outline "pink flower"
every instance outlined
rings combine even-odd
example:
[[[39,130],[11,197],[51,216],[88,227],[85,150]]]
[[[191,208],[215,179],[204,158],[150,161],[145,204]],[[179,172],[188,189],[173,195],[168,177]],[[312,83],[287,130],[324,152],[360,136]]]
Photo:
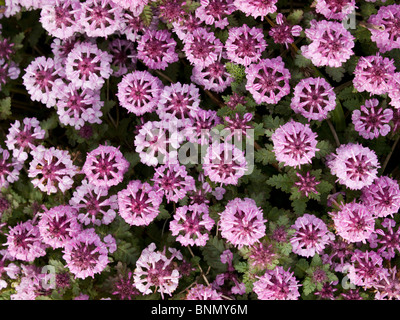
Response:
[[[178,61],[178,55],[175,50],[176,46],[176,41],[172,38],[172,34],[167,30],[157,30],[147,29],[144,34],[138,42],[137,50],[138,52],[137,58],[143,62],[149,69],[164,70],[170,64]]]
[[[38,223],[41,238],[44,243],[50,246],[54,249],[63,248],[67,242],[73,239],[81,232],[82,228],[77,220],[76,211],[73,207],[66,205],[60,205],[47,210],[43,205],[44,212],[39,213],[40,219]]]
[[[271,138],[274,146],[273,151],[275,154],[277,161],[283,163],[287,166],[296,167],[300,167],[301,165],[311,163],[316,151],[318,151],[316,138],[317,134],[313,132],[308,124],[302,124],[293,120],[292,120],[276,129]]]
[[[117,185],[122,182],[123,176],[127,171],[130,165],[118,148],[111,146],[101,145],[87,154],[86,160],[82,168],[83,173],[87,176],[88,182],[97,186],[107,188]]]
[[[316,186],[321,183],[318,181],[316,181],[316,177],[310,175],[310,174],[309,170],[305,175],[299,174],[301,173],[296,172],[296,174],[300,181],[296,181],[295,184],[301,194],[307,197],[312,193],[314,194],[318,194],[318,191],[316,190]]]
[[[32,220],[28,220],[24,222],[19,222],[15,227],[11,227],[7,235],[7,241],[4,245],[8,247],[7,250],[11,257],[23,261],[30,262],[36,260],[34,259],[47,255],[45,250],[47,246],[42,242],[40,234],[39,229],[36,225],[34,225]]]
[[[155,172],[154,177],[150,180],[154,181],[154,187],[156,191],[161,193],[166,196],[167,202],[178,202],[178,200],[182,199],[186,196],[187,192],[196,190],[194,178],[188,174],[185,166],[177,164],[168,164],[155,168]]]
[[[394,60],[377,54],[375,56],[371,56],[361,57],[358,62],[354,71],[353,85],[359,92],[366,91],[372,95],[374,94],[379,95],[387,93],[391,91],[393,78],[395,73],[396,68],[394,64]]]
[[[185,300],[222,300],[222,293],[216,292],[218,291],[209,286],[206,286],[201,284],[197,284],[191,288],[188,292]]]
[[[246,80],[247,78],[246,88],[252,95],[257,104],[260,104],[264,102],[268,104],[276,104],[283,97],[290,93],[290,88],[289,81],[291,76],[289,70],[285,68],[285,65],[280,56],[279,57],[270,59],[263,59],[258,62],[252,64],[246,68]]]
[[[246,66],[250,65],[252,63],[257,63],[261,59],[261,55],[265,50],[267,44],[264,38],[263,30],[255,27],[251,28],[245,24],[241,27],[234,27],[229,30],[229,35],[225,45],[227,56],[232,62]]]
[[[75,86],[75,85],[72,81],[67,85],[62,86],[57,104],[57,112],[59,116],[59,119],[62,124],[72,126],[77,130],[81,129],[86,123],[94,124],[95,123],[99,124],[102,123],[101,117],[103,116],[101,109],[104,105],[104,103],[100,98],[100,91],[86,88],[84,89]]]
[[[133,276],[133,274],[130,270],[127,274],[118,274],[118,278],[113,284],[113,290],[112,294],[118,296],[119,301],[120,300],[131,300],[140,293],[138,291],[135,287]]]
[[[233,80],[230,74],[227,70],[225,64],[219,60],[206,67],[202,68],[195,65],[192,71],[191,81],[199,85],[204,87],[204,89],[220,93],[229,87]]]
[[[88,182],[85,178],[79,187],[77,187],[69,201],[70,206],[74,208],[77,212],[77,218],[82,224],[87,225],[92,224],[96,226],[102,225],[108,225],[113,221],[116,216],[116,211],[118,210],[117,195],[108,195],[108,191],[103,187],[96,186],[88,183]]]
[[[200,103],[200,98],[199,89],[195,85],[191,84],[189,85],[178,82],[164,87],[161,93],[160,98],[158,105],[158,109],[156,111],[162,121],[164,119],[166,114],[170,114],[175,117],[179,119],[183,119],[188,118],[195,115],[200,109],[199,105]]]
[[[221,123],[221,119],[217,116],[217,111],[200,109],[196,112],[194,116],[190,116],[192,121],[195,133],[197,139],[197,143],[202,144],[209,144],[211,136],[210,133],[213,128],[217,125]]]
[[[52,193],[57,193],[59,189],[63,193],[72,187],[74,182],[73,178],[78,172],[78,168],[73,163],[68,151],[56,149],[52,147],[48,149],[40,145],[30,152],[34,159],[30,162],[30,166],[28,170],[28,177],[33,178],[32,182],[33,186],[39,188],[42,192],[46,192],[49,196]]]
[[[40,21],[44,29],[51,35],[60,39],[67,39],[73,36],[76,32],[80,32],[81,28],[81,4],[79,0],[56,0],[51,3],[46,4],[42,7]]]
[[[152,187],[147,182],[143,183],[138,180],[132,180],[124,190],[118,192],[118,198],[119,214],[129,225],[142,226],[147,226],[159,215],[159,208],[162,202],[163,198],[162,194]]]
[[[204,204],[195,204],[187,206],[183,206],[176,209],[176,213],[174,214],[173,219],[170,223],[170,230],[173,236],[177,236],[176,240],[184,246],[191,246],[195,245],[200,246],[204,246],[209,238],[207,231],[211,230],[215,224],[214,220],[209,217],[208,212],[208,205]]]
[[[389,123],[393,116],[393,111],[388,108],[384,110],[379,105],[378,99],[370,99],[365,101],[365,104],[360,107],[361,110],[354,110],[352,114],[352,121],[354,125],[356,131],[358,131],[361,136],[366,139],[372,139],[377,138],[380,136],[386,136],[391,130]]]
[[[225,184],[227,185],[231,184],[236,185],[240,177],[244,175],[248,168],[246,158],[245,160],[244,152],[233,145],[226,143],[217,143],[215,146],[214,143],[209,146],[204,157],[202,164],[205,176],[206,176],[213,182],[220,183],[221,186]]]
[[[336,149],[336,154],[331,154],[327,159],[326,165],[329,167],[332,174],[337,176],[337,181],[352,190],[359,190],[367,186],[371,185],[377,176],[377,170],[380,166],[378,162],[378,159],[374,151],[359,144],[350,143],[348,144],[344,144]]]
[[[235,118],[225,117],[225,121],[227,126],[226,130],[228,130],[231,132],[224,138],[228,141],[233,137],[239,141],[241,141],[243,136],[250,138],[248,131],[249,130],[253,128],[253,126],[248,124],[252,119],[253,117],[254,116],[250,113],[245,113],[242,117],[239,113],[235,113]]]
[[[38,141],[44,139],[45,135],[45,130],[41,129],[39,121],[35,118],[27,118],[27,117],[23,119],[22,123],[18,120],[11,124],[9,130],[5,143],[6,143],[8,149],[13,152],[13,157],[17,159],[17,161],[21,162],[25,161],[28,157],[28,152],[36,147]]]
[[[112,0],[88,0],[81,4],[81,10],[80,21],[82,26],[88,37],[107,37],[112,34],[119,30],[120,25],[122,16],[122,8],[114,3]]]
[[[175,259],[182,260],[182,255],[178,250],[170,248],[169,250],[172,255],[168,258],[165,252],[156,251],[156,245],[152,242],[148,247],[144,249],[136,263],[136,268],[134,272],[134,282],[137,289],[145,295],[158,291],[163,299],[165,294],[167,294],[171,296],[178,286],[181,275],[177,268],[173,265],[176,263],[172,261]]]
[[[233,200],[229,201],[224,210],[220,215],[219,225],[221,232],[221,236],[227,240],[230,243],[239,248],[243,246],[249,246],[259,242],[259,239],[265,236],[266,227],[264,223],[268,221],[263,218],[263,212],[261,208],[258,208],[254,200],[249,198],[242,199],[236,198]]]
[[[397,181],[386,176],[382,176],[375,179],[372,184],[363,188],[362,191],[361,199],[364,204],[371,208],[371,209],[375,217],[383,217],[392,216],[398,212],[400,208],[400,189],[399,185]]]
[[[276,25],[270,28],[269,34],[273,39],[275,43],[284,44],[287,49],[289,44],[294,42],[294,37],[299,37],[303,28],[299,25],[291,25],[281,13],[278,13],[276,17]]]
[[[305,214],[304,215],[296,219],[295,224],[291,227],[296,230],[290,240],[292,247],[292,251],[296,254],[306,257],[312,257],[316,254],[322,254],[326,246],[330,244],[334,239],[335,237],[333,233],[329,232],[327,227],[324,221],[318,218],[315,215]]]
[[[369,17],[368,22],[371,26],[369,29],[371,33],[371,40],[376,42],[378,48],[381,53],[384,53],[391,50],[400,48],[400,17],[399,19],[400,11],[400,4],[392,4],[394,5],[380,6],[377,14],[374,14]]]
[[[108,252],[109,252],[105,243],[101,241],[100,237],[96,234],[95,229],[91,228],[82,231],[70,241],[65,244],[63,252],[63,259],[67,262],[66,266],[75,277],[75,279],[86,279],[88,276],[93,278],[95,274],[101,273],[109,263]]]
[[[275,4],[276,4],[278,0],[234,0],[234,4],[238,10],[239,10],[246,14],[246,16],[250,16],[250,15],[255,18],[261,17],[261,21],[263,21],[264,17],[271,13],[272,13],[276,12],[277,8]]]
[[[112,59],[112,55],[99,49],[95,43],[84,42],[82,43],[77,43],[68,55],[65,66],[65,72],[68,80],[75,84],[76,87],[80,87],[83,89],[89,89],[96,90],[101,89],[106,79],[108,79],[112,73],[111,65]]]
[[[113,57],[112,61],[111,66],[118,69],[116,72],[115,70],[112,76],[119,77],[125,74],[129,71],[133,70],[136,64],[137,58],[136,59],[137,54],[134,48],[134,45],[132,41],[117,38],[109,43],[109,50]]]
[[[135,71],[124,76],[118,86],[118,91],[117,96],[122,107],[138,116],[148,113],[153,112],[158,104],[163,86],[162,82],[157,77],[153,76],[147,71]]]
[[[395,265],[393,268],[387,269],[387,271],[380,273],[380,281],[374,281],[373,286],[377,291],[375,296],[375,300],[400,300],[400,282],[397,275],[398,273],[397,268]]]
[[[236,9],[233,3],[233,0],[200,0],[200,6],[196,9],[195,13],[198,18],[207,25],[213,25],[217,28],[223,29],[230,24],[227,17],[233,13]]]
[[[346,30],[342,23],[324,20],[320,21],[312,20],[310,28],[305,30],[306,36],[311,40],[311,44],[302,46],[300,49],[304,57],[310,59],[316,67],[327,66],[334,68],[338,68],[351,57],[354,53],[352,49],[354,46],[354,38],[350,32]]]
[[[325,79],[317,77],[319,78],[306,78],[301,80],[294,88],[294,97],[292,98],[291,105],[292,110],[302,115],[310,121],[313,120],[322,121],[327,118],[329,111],[335,110],[336,104],[336,95],[333,90],[333,88]]]
[[[300,294],[298,289],[301,285],[298,282],[293,273],[289,271],[285,271],[283,267],[278,266],[271,270],[266,270],[263,276],[256,276],[257,280],[253,283],[253,291],[256,293],[259,300],[298,300]]]
[[[164,22],[168,24],[169,23],[177,22],[180,23],[184,23],[185,18],[187,14],[185,7],[188,3],[186,0],[160,0],[160,2],[158,6],[159,14],[159,18]]]
[[[321,14],[327,19],[343,20],[347,16],[354,11],[356,7],[355,4],[356,0],[317,0],[316,8],[316,12]]]
[[[354,201],[353,202],[345,204],[341,206],[340,211],[336,212],[331,212],[330,214],[333,220],[335,229],[338,235],[348,242],[361,242],[366,243],[366,241],[370,236],[374,232],[375,220],[372,213],[369,208],[362,204]]]
[[[153,18],[152,22],[149,27],[146,27],[143,21],[139,16],[135,16],[131,11],[126,11],[123,15],[121,21],[121,26],[119,32],[125,35],[127,39],[131,41],[131,42],[135,42],[140,39],[143,34],[147,28],[157,29],[155,25],[158,23],[158,19]]]
[[[59,94],[59,90],[62,80],[58,78],[61,67],[56,64],[53,59],[44,57],[37,57],[31,62],[25,70],[26,74],[22,77],[24,86],[25,86],[33,101],[38,101],[44,104],[49,108],[53,107],[56,103],[56,100]]]
[[[9,39],[5,38],[4,39],[0,39],[0,59],[6,61],[10,60],[15,53],[15,43],[12,43]]]
[[[139,17],[139,16],[142,12],[145,6],[148,4],[149,0],[113,0],[113,2],[125,9],[132,12],[135,17]]]
[[[204,68],[219,60],[222,54],[223,48],[223,44],[219,39],[215,37],[214,33],[207,31],[204,27],[200,27],[189,33],[188,33],[185,39],[183,50],[186,55],[186,57],[192,65],[196,66],[203,69]]]
[[[193,14],[189,14],[187,15],[186,16],[185,21],[176,21],[172,22],[173,27],[173,31],[179,39],[183,42],[187,41],[185,40],[188,34],[190,34],[196,29],[203,26],[203,25],[200,19]]]

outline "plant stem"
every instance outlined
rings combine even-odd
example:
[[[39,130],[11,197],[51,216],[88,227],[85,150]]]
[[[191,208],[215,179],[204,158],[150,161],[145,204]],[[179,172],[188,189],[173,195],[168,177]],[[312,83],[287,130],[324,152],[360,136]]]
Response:
[[[394,151],[400,139],[400,135],[399,134],[393,145],[392,144],[392,148],[390,152],[387,156],[382,166],[382,175],[385,170]]]

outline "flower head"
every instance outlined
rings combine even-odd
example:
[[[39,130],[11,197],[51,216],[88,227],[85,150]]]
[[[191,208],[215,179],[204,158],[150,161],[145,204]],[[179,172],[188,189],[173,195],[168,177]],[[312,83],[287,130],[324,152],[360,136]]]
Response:
[[[159,208],[163,199],[162,193],[156,191],[156,189],[147,183],[143,183],[138,180],[132,180],[124,190],[118,192],[118,198],[119,214],[129,225],[142,226],[147,226],[156,218],[159,213]]]
[[[107,189],[122,182],[123,176],[129,168],[129,163],[118,148],[111,146],[101,145],[87,154],[86,160],[82,169],[90,183]]]
[[[249,198],[242,199],[236,198],[233,200],[229,201],[224,210],[220,215],[219,225],[221,230],[221,235],[230,243],[240,248],[245,245],[248,246],[257,243],[265,234],[266,229],[265,224],[267,220],[263,218],[263,212],[261,208],[258,208],[254,200]]]
[[[259,279],[253,283],[253,290],[257,295],[259,300],[297,300],[300,296],[298,288],[302,285],[298,284],[298,281],[293,274],[293,272],[287,271],[281,266],[277,266],[272,270],[267,270],[263,276],[257,277]]]
[[[375,152],[366,147],[364,147],[360,144],[348,143],[350,144],[344,144],[336,149],[336,154],[332,154],[327,160],[327,165],[330,169],[332,174],[337,176],[337,181],[352,190],[359,190],[367,186],[371,185],[377,176],[377,169],[380,167]]]
[[[296,181],[295,184],[301,194],[306,196],[307,198],[311,193],[315,194],[319,194],[315,187],[321,182],[317,181],[316,182],[316,177],[310,175],[310,174],[309,170],[305,175],[301,175],[300,173],[296,172],[297,177],[299,178],[299,181]]]
[[[198,18],[207,25],[213,25],[217,28],[223,29],[229,25],[228,16],[232,14],[236,9],[233,3],[233,0],[200,0],[200,6],[196,9],[195,13]]]
[[[277,129],[271,137],[274,146],[273,151],[278,161],[283,163],[288,166],[295,167],[299,167],[304,164],[311,163],[316,151],[318,151],[316,138],[317,134],[312,131],[308,124],[302,124],[293,120],[291,120]]]
[[[264,102],[268,104],[275,104],[285,96],[290,93],[290,88],[289,81],[291,76],[289,70],[285,68],[285,65],[281,57],[269,59],[263,59],[258,62],[250,65],[246,68],[246,80],[247,78],[246,88],[252,95],[256,103],[260,104]]]
[[[355,4],[356,0],[318,0],[316,6],[316,12],[321,14],[327,19],[343,20],[345,17],[354,11],[356,7]]]
[[[186,300],[222,300],[222,294],[218,292],[210,286],[206,286],[201,284],[197,284],[191,288],[188,292],[186,298]]]
[[[185,246],[191,246],[195,245],[200,246],[204,246],[209,238],[207,231],[211,230],[215,223],[214,220],[209,217],[208,212],[208,205],[204,204],[195,204],[187,206],[183,206],[176,209],[176,212],[173,218],[174,220],[170,222],[170,229],[173,236],[177,236],[176,240]]]
[[[256,19],[256,18],[260,17],[263,22],[264,17],[271,13],[275,13],[277,9],[276,4],[278,0],[234,0],[234,4],[238,10],[242,11],[247,16],[251,16]]]
[[[269,34],[273,39],[275,43],[284,44],[288,49],[288,45],[294,42],[294,37],[299,37],[303,28],[299,25],[291,25],[281,13],[278,13],[276,17],[276,25],[270,28]]]

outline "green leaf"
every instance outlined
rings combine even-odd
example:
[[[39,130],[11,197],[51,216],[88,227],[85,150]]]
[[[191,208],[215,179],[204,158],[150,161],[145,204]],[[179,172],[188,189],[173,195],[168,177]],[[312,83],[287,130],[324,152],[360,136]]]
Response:
[[[255,157],[255,161],[264,165],[267,165],[271,163],[276,162],[276,158],[274,153],[270,150],[268,150],[264,148],[258,150],[256,150],[254,155]]]
[[[295,64],[295,65],[301,68],[312,66],[312,64],[311,60],[306,58],[302,55],[300,51],[296,54],[294,62]]]
[[[237,263],[234,266],[235,270],[239,272],[240,273],[245,273],[249,268],[248,263],[243,261],[241,261]]]
[[[226,266],[226,265],[221,262],[220,257],[222,253],[225,249],[225,244],[223,240],[216,237],[210,237],[205,246],[201,248],[202,253],[207,264],[217,272],[225,272],[227,267]]]
[[[292,11],[287,17],[287,21],[291,24],[294,25],[298,25],[302,19],[304,14],[303,10],[299,9]]]
[[[267,184],[276,188],[280,189],[285,192],[290,193],[294,182],[293,181],[291,177],[287,174],[278,174],[273,176],[266,181]]]
[[[302,285],[303,292],[305,295],[309,295],[311,293],[316,289],[316,285],[311,279],[307,277],[303,282],[303,287]]]
[[[316,148],[318,148],[320,150],[316,152],[315,157],[318,159],[320,159],[326,156],[335,150],[334,149],[334,148],[330,142],[326,140],[322,140],[317,143]]]
[[[299,198],[301,199],[296,199],[292,201],[292,205],[293,209],[296,214],[302,214],[305,212],[307,204],[307,198]]]
[[[11,99],[12,98],[8,97],[7,98],[0,100],[0,119],[3,120],[7,119],[12,114],[11,109]]]
[[[320,256],[318,255],[320,254],[315,254],[314,257],[313,257],[310,265],[311,267],[322,266],[322,261]]]
[[[242,82],[246,76],[245,67],[240,65],[235,64],[230,62],[226,62],[225,66],[227,70],[235,80],[238,83]]]
[[[142,13],[140,14],[140,18],[147,27],[150,26],[151,23],[153,19],[153,13],[152,9],[150,5],[146,5],[143,9]]]
[[[296,265],[294,269],[294,273],[296,277],[303,278],[306,273],[307,269],[309,269],[309,264],[306,259],[302,258],[296,263]]]
[[[332,68],[334,67],[326,67],[325,70],[327,73],[334,81],[339,82],[341,81],[344,76],[344,74],[346,71],[344,67]]]

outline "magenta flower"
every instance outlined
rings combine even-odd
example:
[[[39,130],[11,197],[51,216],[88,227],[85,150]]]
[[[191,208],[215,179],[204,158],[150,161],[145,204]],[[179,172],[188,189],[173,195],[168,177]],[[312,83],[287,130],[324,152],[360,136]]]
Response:
[[[272,134],[271,139],[274,146],[273,151],[275,154],[277,161],[285,164],[283,165],[294,167],[299,167],[304,164],[311,163],[316,151],[318,151],[316,137],[318,135],[311,130],[308,124],[302,124],[293,120],[292,120],[281,126]]]
[[[22,123],[18,120],[11,124],[9,130],[5,143],[6,143],[8,150],[13,151],[13,156],[16,160],[20,162],[24,162],[28,157],[28,152],[33,149],[34,149],[38,142],[40,140],[44,139],[45,135],[45,130],[41,129],[39,121],[35,118],[27,118],[27,117],[23,119]]]
[[[378,26],[378,28],[369,27],[371,34],[371,40],[376,42],[377,46],[381,53],[384,53],[391,50],[400,48],[400,17],[399,19],[400,11],[400,5],[396,4],[385,6],[380,6],[377,14],[371,15],[369,18],[368,23],[372,26]]]
[[[20,73],[20,70],[17,64],[12,61],[8,63],[5,63],[4,59],[0,59],[0,89],[1,89],[3,84],[4,86],[8,81],[10,79],[14,80],[18,78]]]
[[[158,22],[158,20],[153,18],[152,22],[148,28],[143,21],[139,16],[135,16],[133,12],[127,11],[123,13],[121,21],[121,26],[119,32],[125,35],[127,39],[131,41],[131,42],[135,42],[140,39],[143,34],[147,28],[155,29],[154,22]]]
[[[342,20],[356,9],[355,0],[317,0],[316,7],[315,6],[316,12],[321,14],[327,19]]]
[[[373,251],[369,251],[363,252],[357,248],[352,255],[351,261],[347,269],[348,273],[348,277],[351,283],[357,286],[362,286],[365,288],[371,288],[375,283],[380,281],[386,274],[387,277],[387,270],[382,267],[382,263],[383,261],[379,254]]]
[[[33,178],[32,182],[33,186],[48,194],[55,193],[59,190],[64,193],[68,189],[72,188],[74,182],[73,178],[78,172],[78,168],[73,163],[68,151],[56,149],[52,147],[48,149],[40,145],[30,152],[34,159],[30,162],[30,166],[28,170],[28,177]]]
[[[187,13],[185,9],[185,6],[189,3],[185,0],[161,0],[158,7],[159,13],[159,18],[164,22],[168,24],[169,23],[177,22],[178,23],[184,23]]]
[[[392,268],[388,269],[384,272],[379,273],[381,277],[380,281],[374,281],[373,286],[377,291],[375,296],[375,300],[400,300],[400,282],[397,275],[398,275],[397,267],[395,266]]]
[[[316,67],[327,66],[335,68],[339,67],[351,57],[354,53],[352,49],[354,46],[354,38],[350,32],[346,30],[342,23],[324,20],[320,21],[312,20],[310,28],[305,30],[306,36],[311,40],[311,44],[302,46],[300,49],[304,57],[311,60]]]
[[[264,38],[263,30],[255,27],[251,28],[245,24],[241,27],[234,27],[229,30],[229,35],[225,45],[227,56],[232,62],[246,66],[250,65],[252,63],[257,63],[261,59],[261,55],[265,50],[267,44]]]
[[[70,206],[76,210],[77,219],[84,225],[92,224],[96,226],[102,225],[108,225],[113,221],[116,216],[116,210],[118,210],[117,195],[108,195],[108,191],[103,187],[96,186],[93,184],[89,184],[85,178],[79,187],[77,187],[69,201]]]
[[[147,29],[142,37],[138,40],[137,53],[138,51],[137,58],[140,60],[150,69],[163,70],[170,64],[178,61],[178,55],[175,50],[176,46],[176,41],[172,38],[172,34],[167,30],[157,30]]]
[[[206,286],[201,284],[197,284],[191,288],[188,292],[185,300],[223,300],[222,297],[222,293],[216,292],[218,291],[209,286]]]
[[[289,81],[291,76],[289,70],[285,68],[282,58],[280,57],[269,59],[262,59],[260,62],[252,64],[246,68],[246,80],[247,78],[246,88],[252,95],[256,103],[260,104],[264,102],[268,104],[276,104],[283,97],[290,93],[290,88]]]
[[[363,300],[363,299],[360,295],[359,291],[360,289],[358,288],[356,289],[350,289],[345,292],[341,293],[340,296],[341,296],[345,299],[343,300]]]
[[[382,223],[381,222],[382,228],[375,229],[375,233],[371,235],[372,236],[368,239],[371,248],[376,248],[379,243],[379,247],[376,252],[383,258],[389,260],[395,258],[396,252],[400,252],[400,231],[399,227],[395,232],[393,228],[397,225],[396,224],[395,220],[387,218],[386,217]],[[384,227],[387,230],[383,230]]]
[[[220,57],[222,56],[223,46],[222,42],[217,38],[215,37],[214,33],[207,31],[204,27],[200,27],[189,33],[188,33],[185,39],[183,50],[186,55],[186,57],[192,65],[196,66],[202,69],[210,65],[215,62],[219,61]]]
[[[392,216],[398,212],[400,208],[400,190],[399,185],[397,181],[386,176],[382,176],[375,179],[372,184],[363,188],[361,198],[362,201],[366,206],[370,207],[373,212],[374,216],[379,217],[383,217]]]
[[[15,53],[15,44],[10,41],[9,39],[5,38],[4,39],[0,39],[0,60],[2,60],[6,61],[10,60]]]
[[[391,87],[388,94],[390,99],[390,100],[389,104],[394,107],[395,111],[394,109],[395,112],[399,112],[400,108],[400,72],[396,72],[393,77],[393,80],[391,84]]]
[[[271,269],[271,268],[277,260],[278,256],[275,252],[273,245],[265,242],[258,242],[250,247],[250,252],[248,257],[248,261],[251,266],[257,270],[262,270]]]
[[[215,223],[213,219],[208,216],[208,205],[204,204],[195,204],[187,206],[178,207],[169,226],[173,236],[177,236],[176,240],[184,246],[205,246],[209,236],[207,232],[211,230]]]
[[[257,280],[253,283],[253,291],[256,293],[259,300],[298,300],[300,294],[298,288],[301,286],[298,282],[293,273],[289,270],[285,271],[283,267],[277,266],[272,270],[268,270],[261,276],[256,276]]]
[[[77,43],[68,55],[65,66],[65,71],[67,79],[73,83],[76,87],[80,87],[83,89],[89,89],[96,90],[101,88],[105,82],[105,79],[108,79],[113,72],[110,64],[112,61],[112,55],[99,49],[95,43],[87,42]]]
[[[345,240],[349,242],[361,242],[365,243],[366,241],[374,231],[375,225],[375,219],[370,209],[361,203],[353,202],[345,204],[341,206],[340,211],[334,212],[329,213],[332,218],[336,232],[340,236]]]
[[[200,98],[199,89],[193,84],[182,84],[179,82],[163,87],[158,104],[158,108],[156,111],[160,119],[163,120],[167,114],[169,114],[179,119],[183,119],[188,118],[195,115],[200,109],[199,105],[200,103]]]
[[[316,181],[316,177],[310,175],[310,174],[309,170],[305,175],[299,174],[301,173],[296,172],[296,174],[300,181],[296,181],[295,184],[301,194],[307,197],[312,193],[313,194],[318,194],[318,190],[317,192],[316,187],[320,182]]]
[[[374,94],[379,95],[387,93],[391,91],[393,78],[395,73],[396,68],[394,64],[394,60],[377,54],[375,56],[371,56],[361,57],[358,62],[354,71],[354,77],[353,82],[355,89],[361,92],[366,91],[372,95]]]
[[[87,154],[86,160],[82,169],[88,180],[88,182],[96,186],[107,188],[117,185],[122,182],[123,176],[127,171],[130,165],[118,148],[111,146],[101,145]]]
[[[67,39],[62,40],[57,38],[55,38],[51,44],[51,48],[54,55],[54,60],[57,65],[59,65],[64,66],[68,55],[74,48],[77,43],[80,42],[77,37],[74,37],[74,36]],[[61,67],[60,72],[60,76],[65,76],[65,69]]]
[[[246,158],[245,160],[244,152],[233,145],[226,143],[217,143],[215,146],[214,143],[209,146],[204,157],[202,165],[205,175],[213,182],[220,183],[221,186],[225,184],[227,185],[231,184],[236,185],[240,177],[244,175],[248,168]]]
[[[165,196],[168,202],[178,202],[178,200],[182,199],[186,196],[187,192],[196,190],[194,178],[188,174],[185,166],[177,164],[167,164],[162,166],[155,168],[155,172],[154,177],[150,180],[154,181],[154,187],[157,193],[160,193]]]
[[[227,17],[237,10],[233,3],[234,0],[200,0],[200,7],[196,8],[195,14],[199,19],[207,25],[213,25],[217,28],[223,29],[229,25],[228,19]]]
[[[92,90],[87,88],[83,89],[76,87],[74,83],[72,82],[67,85],[62,86],[62,90],[60,90],[60,95],[56,105],[61,124],[73,126],[77,130],[81,129],[86,123],[94,124],[95,123],[99,124],[102,123],[101,117],[104,115],[101,110],[105,103],[100,98],[100,90]]]
[[[361,105],[360,110],[354,110],[352,114],[352,121],[354,125],[356,131],[358,131],[361,136],[366,139],[372,139],[376,138],[380,136],[386,136],[391,130],[389,123],[392,119],[393,115],[393,111],[388,108],[384,110],[379,105],[378,99],[370,99],[365,101],[365,105]]]
[[[40,219],[38,223],[41,238],[44,243],[50,246],[54,249],[63,248],[67,242],[73,239],[81,232],[82,228],[77,219],[77,212],[73,207],[66,205],[59,205],[48,210],[43,206],[44,213],[39,213]]]
[[[184,22],[182,21],[176,21],[172,23],[173,27],[173,31],[179,39],[183,42],[187,41],[185,40],[188,34],[190,34],[195,30],[200,27],[201,27],[205,26],[203,24],[198,17],[193,14],[187,14]]]
[[[148,4],[149,0],[113,0],[113,2],[120,6],[128,11],[131,11],[134,16],[137,17],[141,14],[145,6]]]
[[[254,116],[250,113],[245,113],[242,117],[239,113],[235,113],[235,118],[225,117],[225,121],[227,126],[228,127],[224,129],[231,131],[230,132],[225,138],[227,142],[228,141],[233,137],[239,141],[241,141],[243,136],[250,138],[248,131],[249,130],[253,128],[253,126],[248,124],[252,119],[253,117]]]
[[[42,242],[40,234],[39,229],[36,225],[34,225],[32,220],[28,220],[24,222],[19,222],[15,227],[9,227],[9,231],[7,235],[7,242],[3,245],[7,246],[7,250],[10,256],[15,259],[28,262],[34,261],[35,259],[46,255],[46,250],[47,246]]]
[[[265,226],[266,219],[264,219],[262,209],[258,208],[254,200],[249,198],[241,199],[236,197],[234,200],[230,200],[226,206],[224,211],[220,214],[219,226],[221,231],[221,236],[227,240],[230,243],[239,248],[243,246],[249,246],[259,242],[259,239],[265,236],[266,227]]]
[[[38,101],[44,104],[49,108],[53,107],[56,103],[56,100],[59,94],[59,90],[62,80],[58,78],[61,67],[56,64],[53,59],[44,57],[37,57],[31,62],[25,70],[26,74],[22,77],[23,83],[33,101]]]
[[[119,214],[129,225],[142,226],[147,226],[159,215],[159,208],[163,199],[162,193],[156,191],[156,189],[147,183],[143,183],[138,180],[132,180],[124,190],[118,192],[118,198]]]
[[[327,227],[324,221],[318,218],[315,215],[306,214],[296,219],[295,224],[291,227],[296,230],[290,240],[292,247],[292,251],[296,254],[306,257],[312,257],[316,254],[322,254],[326,246],[330,244],[335,238],[334,234],[328,231]]]
[[[321,298],[319,299],[330,300],[335,300],[334,292],[338,290],[337,289],[333,287],[336,286],[338,283],[338,281],[332,281],[330,282],[325,282],[323,285],[321,290],[315,291],[315,293],[313,293]]]
[[[144,249],[136,263],[136,268],[134,272],[134,280],[136,288],[142,293],[146,295],[158,291],[163,299],[165,294],[167,294],[171,296],[178,286],[179,280],[181,276],[173,261],[175,258],[182,261],[182,255],[178,250],[170,248],[169,250],[172,255],[168,258],[164,252],[156,251],[156,245],[152,242],[148,247]]]
[[[291,107],[293,111],[302,115],[310,121],[313,120],[322,121],[328,117],[328,112],[334,110],[336,106],[336,96],[332,86],[324,79],[319,77],[317,78],[309,78],[303,79],[294,87],[294,96],[291,102]]]
[[[111,0],[88,0],[81,4],[81,9],[80,22],[84,30],[88,37],[107,37],[119,30],[120,25],[123,11],[121,7],[117,5]]]
[[[323,264],[327,264],[331,265],[332,270],[336,272],[345,272],[345,266],[349,263],[351,258],[353,254],[352,244],[348,242],[341,237],[336,237],[336,239],[328,245],[327,249],[325,249],[325,253],[321,256]]]
[[[63,259],[67,262],[66,266],[73,275],[74,273],[75,279],[85,279],[88,277],[94,278],[94,275],[102,272],[109,263],[108,254],[109,251],[105,243],[101,241],[100,237],[96,233],[94,229],[90,228],[82,231],[70,241],[65,244],[63,252]]]
[[[354,190],[359,190],[367,186],[371,185],[377,176],[377,170],[380,166],[375,152],[367,147],[364,147],[360,144],[348,143],[350,144],[344,144],[336,149],[336,154],[331,154],[327,159],[326,165],[330,168],[331,173],[337,177],[337,181],[341,184],[343,184],[348,188]]]
[[[294,43],[294,37],[299,37],[303,28],[299,25],[291,25],[281,13],[278,13],[276,17],[276,25],[270,28],[269,35],[271,36],[275,43],[284,44],[288,49],[288,44]]]
[[[196,65],[193,67],[192,72],[191,81],[199,85],[204,87],[204,89],[220,93],[226,90],[234,79],[233,79],[231,75],[227,70],[225,64],[221,62],[221,58],[219,60],[213,63],[206,67],[202,68]]]
[[[153,76],[147,71],[135,71],[124,76],[118,86],[118,91],[117,96],[122,107],[138,116],[148,113],[153,112],[158,104],[163,86],[162,82],[157,77]]]
[[[261,21],[263,21],[264,17],[271,13],[272,13],[276,12],[277,8],[275,4],[276,4],[278,0],[234,0],[234,4],[238,10],[242,11],[247,16],[251,16],[255,18],[261,17]]]
[[[60,39],[67,39],[73,36],[76,32],[80,32],[81,28],[81,4],[79,0],[56,0],[42,6],[40,21],[44,29],[51,35]]]
[[[230,95],[229,99],[226,103],[226,104],[229,108],[233,110],[240,104],[244,106],[247,103],[246,98],[246,97],[235,92]]]
[[[218,116],[216,111],[210,110],[206,110],[200,109],[191,118],[197,139],[197,144],[209,144],[211,136],[210,133],[213,128],[217,125],[221,123],[221,119]]]
[[[135,287],[133,276],[133,274],[130,270],[126,275],[119,274],[117,279],[113,284],[113,290],[112,294],[117,296],[119,300],[131,300],[140,293],[138,291]]]
[[[137,54],[134,48],[134,44],[131,41],[117,38],[109,43],[109,49],[113,57],[112,60],[111,66],[118,69],[116,72],[115,70],[112,76],[119,77],[134,69],[137,61]]]

